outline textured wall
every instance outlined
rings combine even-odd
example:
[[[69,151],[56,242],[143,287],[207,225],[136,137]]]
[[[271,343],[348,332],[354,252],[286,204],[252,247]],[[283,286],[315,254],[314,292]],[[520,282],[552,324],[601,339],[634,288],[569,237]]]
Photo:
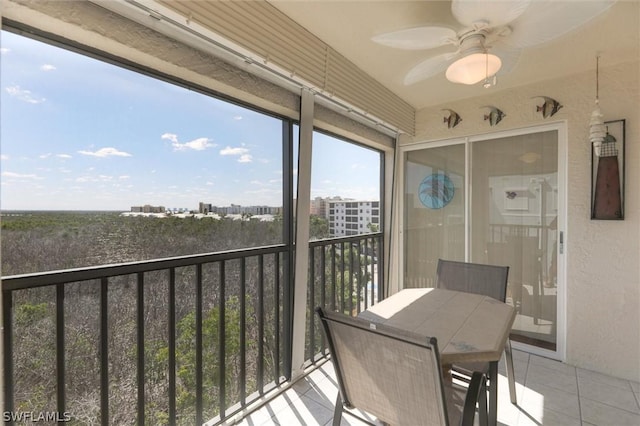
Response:
[[[621,377],[640,379],[640,257],[640,62],[632,62],[608,68],[601,65],[607,61],[605,56],[600,61],[600,103],[605,120],[626,119],[626,162],[625,217],[623,221],[590,221],[591,157],[588,130],[590,114],[594,107],[596,73],[592,71],[569,78],[538,83],[513,90],[499,91],[499,86],[488,90],[486,96],[419,111],[416,115],[417,136],[412,139],[402,138],[404,144],[422,141],[431,141],[526,127],[558,120],[566,120],[568,131],[568,152],[567,171],[569,186],[567,193],[566,257],[567,315],[567,363]],[[541,95],[551,96],[565,105],[553,118],[544,120],[534,107],[542,101],[531,97]],[[483,105],[496,105],[508,115],[497,126],[491,127],[483,118]],[[464,118],[455,129],[448,129],[442,118],[447,115],[441,108],[452,108]]]

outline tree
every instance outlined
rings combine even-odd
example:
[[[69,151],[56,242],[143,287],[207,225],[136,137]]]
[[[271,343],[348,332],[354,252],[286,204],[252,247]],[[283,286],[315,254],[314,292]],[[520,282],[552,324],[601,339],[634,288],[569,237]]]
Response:
[[[310,239],[314,240],[326,238],[330,237],[329,227],[329,223],[327,219],[323,217],[315,215],[310,215]]]

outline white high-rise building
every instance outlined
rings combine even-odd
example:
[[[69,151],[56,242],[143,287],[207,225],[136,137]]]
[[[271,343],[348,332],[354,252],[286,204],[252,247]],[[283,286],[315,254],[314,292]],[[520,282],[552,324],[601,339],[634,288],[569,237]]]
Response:
[[[372,232],[372,225],[377,231],[380,227],[380,201],[334,200],[328,200],[328,215],[330,232],[331,236],[344,236],[355,235]]]

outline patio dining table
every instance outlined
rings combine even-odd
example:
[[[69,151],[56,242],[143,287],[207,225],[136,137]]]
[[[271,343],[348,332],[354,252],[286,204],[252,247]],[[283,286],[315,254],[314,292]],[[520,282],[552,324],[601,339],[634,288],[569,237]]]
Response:
[[[359,317],[375,323],[381,323],[437,339],[441,362],[445,371],[449,365],[470,362],[489,362],[489,425],[497,425],[497,364],[501,357],[515,317],[515,309],[511,306],[487,296],[435,288],[422,288],[402,290],[360,313]]]

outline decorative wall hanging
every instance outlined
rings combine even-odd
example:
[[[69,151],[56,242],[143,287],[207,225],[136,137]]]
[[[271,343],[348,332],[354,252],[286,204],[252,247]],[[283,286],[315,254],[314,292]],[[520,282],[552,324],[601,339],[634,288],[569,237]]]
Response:
[[[589,136],[592,147],[591,202],[591,219],[622,220],[624,216],[624,164],[625,120],[619,120],[604,122],[602,113],[599,104],[599,56],[596,56],[596,93],[595,108],[591,115]]]
[[[418,193],[421,203],[425,206],[431,209],[440,209],[447,205],[453,198],[455,193],[455,189],[452,181],[446,174],[440,173],[434,173],[425,177],[420,184]]]
[[[536,112],[541,112],[544,119],[551,117],[557,113],[560,108],[564,107],[558,101],[552,98],[545,96],[538,96],[538,98],[544,99],[544,104],[536,106]]]
[[[624,191],[625,119],[604,122],[605,130],[605,135],[602,142],[592,144],[592,219],[609,220],[624,220]]]
[[[493,106],[485,106],[480,108],[489,108],[490,112],[489,113],[484,115],[484,119],[485,121],[489,121],[490,126],[494,126],[498,124],[506,115],[503,111]]]
[[[444,109],[441,111],[447,111],[450,113],[448,117],[444,117],[444,123],[447,123],[448,128],[450,129],[456,127],[462,120],[462,119],[458,113],[450,109]]]

